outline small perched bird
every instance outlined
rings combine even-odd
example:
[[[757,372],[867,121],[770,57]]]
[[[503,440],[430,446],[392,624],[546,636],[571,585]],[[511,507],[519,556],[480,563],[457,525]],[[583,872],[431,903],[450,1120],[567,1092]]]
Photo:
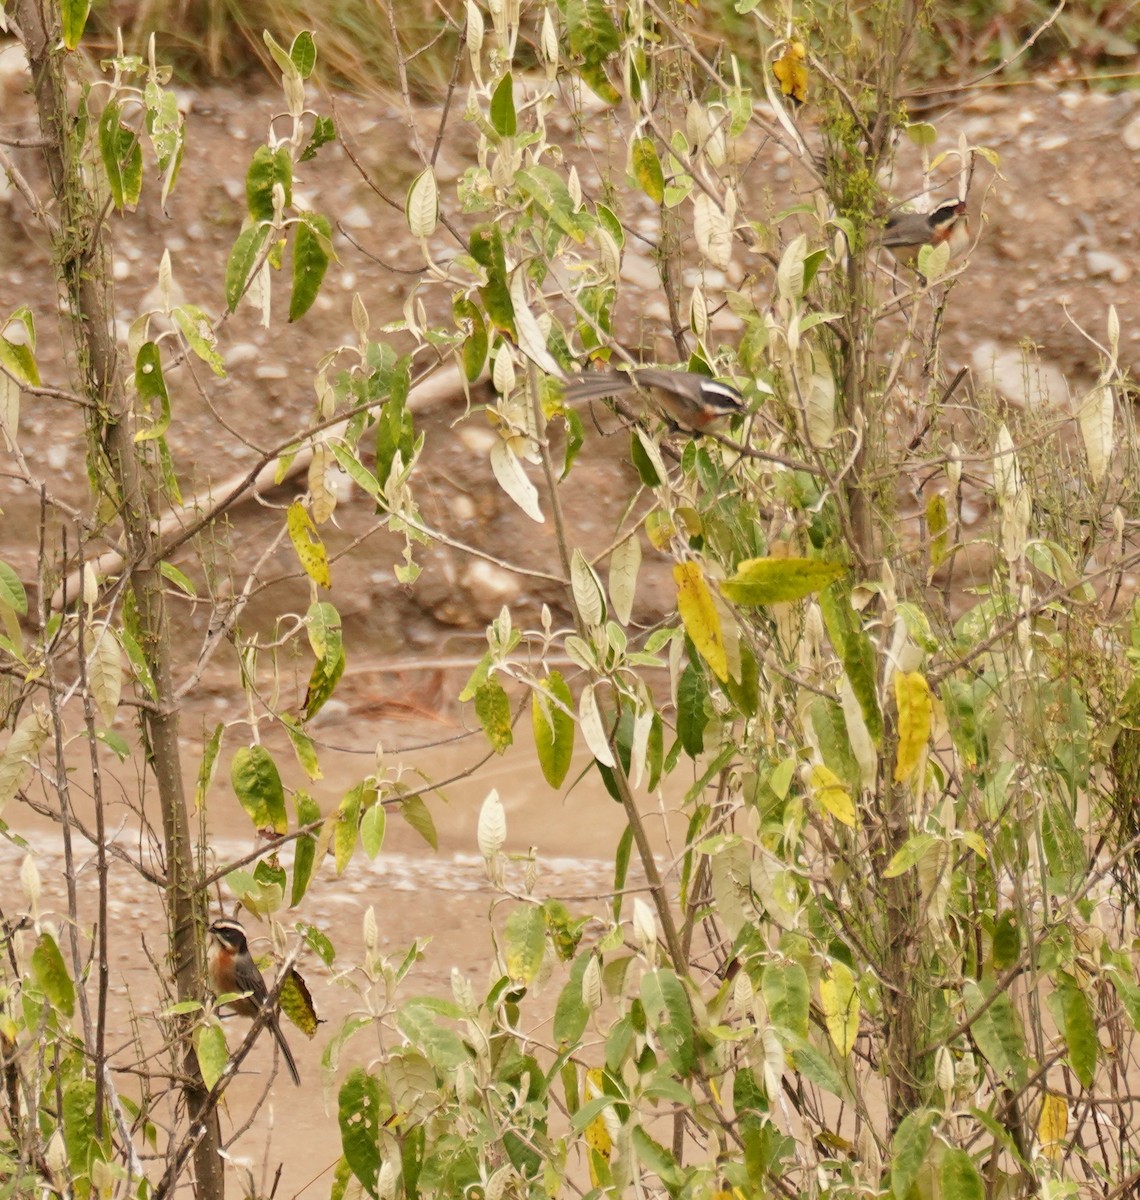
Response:
[[[627,372],[611,371],[589,372],[566,381],[564,396],[567,401],[591,400],[633,393],[645,395],[677,427],[695,434],[706,433],[717,421],[746,413],[741,393],[734,387],[697,373],[642,367]]]
[[[892,214],[886,221],[881,242],[899,260],[909,264],[914,262],[922,245],[936,246],[951,240],[951,256],[962,252],[968,239],[965,217],[967,207],[964,201],[954,200],[942,204],[929,213],[903,212]]]
[[[244,993],[249,995],[231,1002],[231,1007],[242,1016],[256,1017],[268,998],[268,991],[263,977],[249,952],[246,934],[241,924],[231,918],[220,918],[209,926],[210,945],[208,951],[207,962],[210,985],[215,994]],[[282,1033],[276,1012],[269,1011],[267,1023],[280,1049],[294,1084],[300,1086],[301,1082],[296,1063]]]

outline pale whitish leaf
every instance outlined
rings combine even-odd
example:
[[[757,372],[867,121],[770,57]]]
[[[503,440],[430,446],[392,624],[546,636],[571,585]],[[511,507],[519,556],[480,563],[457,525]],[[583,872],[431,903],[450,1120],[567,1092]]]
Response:
[[[0,812],[27,780],[31,772],[34,761],[50,730],[50,723],[46,711],[38,706],[21,720],[12,734],[0,759]]]
[[[38,906],[42,889],[41,875],[32,854],[27,854],[22,861],[20,871],[20,882],[33,919],[38,916]]]
[[[579,700],[578,714],[580,726],[587,745],[596,760],[606,766],[613,768],[616,764],[606,734],[594,692],[593,684],[584,687]]]
[[[364,912],[362,920],[362,937],[364,948],[370,953],[374,953],[378,945],[378,928],[374,908],[371,904]]]
[[[708,329],[708,306],[702,288],[698,285],[693,290],[690,300],[690,327],[697,339],[704,339]]]
[[[544,518],[539,503],[538,491],[526,475],[517,457],[507,444],[500,440],[493,445],[490,454],[491,467],[497,481],[504,491],[520,508],[529,517],[537,523],[544,523]]]
[[[944,242],[936,246],[928,245],[922,247],[919,251],[916,264],[918,271],[928,283],[939,279],[945,272],[949,263],[950,251],[950,246],[948,242]]]
[[[558,50],[558,36],[549,8],[544,8],[540,39],[544,60],[553,67],[557,64],[559,55]]]
[[[602,990],[602,979],[599,961],[597,955],[591,955],[582,977],[582,998],[585,1005],[591,1012],[596,1011],[601,1005],[603,997]]]
[[[525,271],[518,269],[512,277],[510,288],[519,348],[537,366],[546,373],[557,377],[562,374],[560,365],[547,348],[545,336],[530,306],[527,295]]]
[[[8,373],[0,371],[0,429],[3,433],[8,449],[14,449],[18,443],[18,431],[21,390],[20,386]]]
[[[508,396],[514,391],[517,379],[512,353],[509,344],[504,341],[495,354],[492,369],[492,382],[497,392],[502,396]]]
[[[474,61],[478,57],[483,43],[485,29],[483,15],[478,5],[472,0],[468,0],[466,7],[467,24],[466,31],[466,42],[469,53]]]
[[[953,1055],[947,1046],[940,1046],[937,1050],[935,1056],[935,1080],[939,1088],[945,1096],[951,1096],[955,1083],[955,1073]]]
[[[101,717],[106,724],[112,725],[120,699],[123,669],[121,648],[114,632],[108,625],[95,630],[88,629],[86,639],[88,685]]]
[[[580,179],[576,166],[571,166],[567,179],[566,184],[569,194],[575,210],[581,206],[582,200],[582,192]]]
[[[1022,488],[1022,477],[1012,438],[1004,422],[999,429],[994,448],[994,489],[999,504],[1004,504],[1013,499]]]
[[[1098,485],[1103,479],[1109,464],[1114,444],[1114,398],[1112,388],[1105,383],[1093,388],[1081,405],[1078,412],[1079,426],[1091,476]]]
[[[477,828],[477,843],[481,854],[485,860],[491,860],[497,855],[505,841],[507,828],[505,811],[496,789],[492,789],[487,795],[481,807]]]
[[[1000,521],[1003,556],[1007,564],[1020,561],[1027,545],[1029,525],[1032,513],[1032,503],[1028,488],[1023,487],[1016,494],[1012,502],[1008,502],[1002,507]]]
[[[815,364],[807,386],[805,402],[806,407],[805,420],[807,430],[812,446],[825,447],[830,444],[835,431],[835,399],[836,391],[833,377],[825,361],[821,360]]]
[[[398,1169],[394,1160],[386,1159],[381,1163],[376,1184],[377,1200],[394,1200],[398,1175]]]
[[[93,565],[86,561],[81,568],[80,578],[82,602],[88,607],[94,606],[98,599],[98,580]]]
[[[485,1192],[485,1200],[502,1200],[508,1184],[512,1182],[514,1175],[514,1168],[509,1164],[504,1164],[495,1171],[487,1181]]]
[[[741,970],[737,974],[733,983],[732,998],[732,1007],[736,1014],[742,1017],[747,1017],[751,1015],[755,996],[755,991],[750,976],[746,970]]]
[[[271,319],[272,276],[268,259],[253,276],[247,288],[246,299],[252,308],[260,310],[261,314],[260,323],[263,328],[270,329]]]
[[[308,471],[308,484],[311,500],[311,514],[315,523],[319,525],[329,520],[336,508],[337,496],[331,477],[334,460],[329,448],[322,443],[314,447]]]
[[[1108,313],[1107,326],[1109,348],[1113,369],[1115,366],[1119,351],[1120,323],[1115,305],[1110,305]]]
[[[303,113],[305,108],[305,94],[304,83],[298,74],[283,75],[282,82],[283,91],[286,98],[287,108],[290,116],[295,119],[299,118]]]
[[[784,1050],[774,1027],[768,1024],[761,1033],[762,1060],[762,1071],[765,1089],[769,1096],[780,1096],[780,1087],[785,1065],[785,1057]]]
[[[571,582],[575,604],[581,618],[587,626],[600,626],[605,618],[605,597],[600,580],[580,550],[576,548],[571,557]]]
[[[616,281],[620,273],[621,267],[621,252],[614,238],[605,227],[599,224],[595,230],[595,237],[599,252],[600,266],[605,278],[612,281]]]
[[[172,309],[172,265],[169,250],[164,248],[158,271],[158,291],[161,312],[168,316]]]
[[[643,698],[635,717],[630,753],[630,781],[635,788],[640,785],[644,772],[648,750],[648,744],[653,722],[654,710],[648,699]]]
[[[657,939],[657,929],[655,915],[649,904],[642,897],[638,896],[633,899],[632,914],[632,924],[634,936],[643,951],[652,956],[655,951]]]
[[[727,270],[731,264],[732,247],[731,230],[725,214],[708,195],[702,192],[694,200],[694,231],[698,248],[704,257],[714,266],[722,270]]]
[[[877,773],[878,757],[859,702],[848,677],[845,673],[839,680],[839,695],[850,745],[860,769],[860,781],[864,789],[869,790],[874,787]]]
[[[637,592],[637,572],[641,570],[641,539],[634,533],[613,547],[610,557],[610,601],[613,606],[613,614],[624,625],[629,623],[630,614],[634,611],[634,599]]]
[[[663,481],[668,478],[668,472],[666,468],[658,446],[639,423],[635,428],[641,447],[653,468],[659,480]]]
[[[354,328],[358,338],[362,343],[366,342],[369,328],[369,317],[366,306],[358,293],[354,293],[352,301],[352,317]],[[324,388],[319,389],[318,395],[322,395],[327,388],[326,384]],[[323,371],[320,376],[323,380]]]
[[[428,166],[414,180],[409,190],[406,205],[406,218],[410,231],[414,237],[421,240],[429,238],[434,232],[438,221],[438,189],[433,170]]]
[[[805,261],[807,250],[807,242],[806,235],[800,234],[788,246],[783,255],[777,273],[777,283],[780,296],[790,302],[799,300],[803,295],[805,272]]]
[[[451,973],[451,987],[453,998],[458,1006],[464,1014],[474,1013],[476,1009],[476,1000],[473,986],[470,980],[460,972],[458,968],[453,966]]]

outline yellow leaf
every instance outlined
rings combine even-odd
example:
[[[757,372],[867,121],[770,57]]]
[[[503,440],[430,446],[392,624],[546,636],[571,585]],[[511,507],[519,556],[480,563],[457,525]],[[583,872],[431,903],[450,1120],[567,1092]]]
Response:
[[[586,1127],[584,1131],[587,1145],[608,1163],[612,1152],[612,1140],[606,1127],[603,1114],[599,1113]],[[604,1095],[604,1071],[597,1067],[587,1069],[586,1075],[587,1081],[586,1094],[590,1099]],[[591,1179],[595,1187],[601,1186],[596,1178],[594,1165],[591,1160],[590,1167]]]
[[[941,566],[948,556],[949,546],[947,505],[944,497],[938,493],[933,493],[928,501],[926,508],[927,525],[930,536],[930,561],[933,568]]]
[[[806,50],[802,42],[794,40],[789,42],[783,54],[774,63],[772,68],[780,87],[782,94],[789,97],[797,103],[806,103],[809,77],[805,64]]]
[[[306,574],[321,587],[332,587],[327,552],[317,532],[316,527],[301,501],[295,500],[287,510],[287,528],[295,550]]]
[[[839,778],[828,767],[818,763],[811,769],[810,782],[816,802],[839,822],[854,829],[856,823],[856,813],[853,799]]]
[[[897,672],[894,677],[895,694],[898,713],[898,744],[894,778],[896,782],[907,782],[917,767],[931,732],[933,706],[929,686],[921,672]]]
[[[844,963],[836,961],[831,964],[829,974],[820,980],[820,998],[828,1031],[839,1053],[844,1057],[850,1054],[859,1030],[860,1001],[856,989],[853,973]]]
[[[1037,1133],[1044,1155],[1055,1161],[1060,1157],[1067,1131],[1068,1109],[1066,1102],[1062,1096],[1052,1093],[1046,1093],[1038,1120]]]
[[[723,682],[729,678],[729,663],[724,630],[719,612],[699,564],[692,562],[676,563],[673,570],[678,589],[678,608],[688,635],[715,675]]]

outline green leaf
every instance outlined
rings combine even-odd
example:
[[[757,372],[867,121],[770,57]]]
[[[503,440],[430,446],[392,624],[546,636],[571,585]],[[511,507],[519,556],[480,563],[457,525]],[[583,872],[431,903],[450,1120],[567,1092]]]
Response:
[[[480,376],[486,364],[489,345],[488,333],[482,313],[474,303],[464,296],[458,294],[453,303],[453,317],[458,328],[465,333],[462,352],[465,375],[469,383],[474,383]]]
[[[573,697],[560,672],[552,670],[547,677],[532,693],[532,724],[537,754],[543,775],[550,787],[558,789],[565,779],[572,761],[576,726],[573,715],[574,709]]]
[[[86,1178],[93,1158],[101,1157],[103,1148],[96,1139],[96,1086],[93,1079],[73,1078],[67,1081],[63,1089],[62,1126],[68,1161],[72,1175],[77,1179]]]
[[[40,936],[32,953],[31,968],[33,978],[51,1006],[68,1018],[73,1015],[75,1002],[75,989],[58,946],[51,934],[45,931]]]
[[[513,732],[511,726],[511,708],[509,698],[499,682],[494,678],[490,678],[476,690],[474,701],[475,711],[485,734],[493,750],[498,754],[503,754],[513,741]]]
[[[648,1024],[656,1028],[657,1036],[675,1072],[682,1077],[690,1074],[696,1066],[696,1050],[692,1009],[683,984],[671,970],[661,969],[646,974],[642,979],[641,996]]]
[[[311,834],[305,834],[298,838],[295,845],[290,907],[295,907],[303,898],[307,890],[315,861],[316,837]],[[297,790],[293,796],[298,826],[303,828],[321,819],[321,812],[314,799],[305,791]]]
[[[744,606],[753,606],[792,602],[817,592],[840,577],[846,569],[842,564],[823,560],[800,558],[756,558],[741,562],[735,574],[720,585],[722,594],[731,602]]]
[[[438,836],[432,817],[421,796],[407,796],[400,801],[400,812],[406,822],[434,849],[438,849]]]
[[[534,981],[542,964],[546,942],[546,922],[542,908],[534,904],[520,904],[511,914],[507,921],[505,929],[506,960],[507,972],[513,980],[527,984]]]
[[[250,278],[266,244],[271,228],[267,222],[258,222],[243,230],[234,242],[227,263],[225,275],[225,292],[228,311],[234,312],[248,285]]]
[[[513,93],[513,77],[508,71],[500,80],[492,94],[490,105],[490,119],[495,130],[501,137],[515,137],[517,130],[517,121]]]
[[[378,1195],[377,1184],[380,1165],[381,1093],[379,1081],[363,1069],[355,1067],[347,1076],[338,1093],[338,1119],[344,1156],[353,1174],[364,1189],[374,1198]]]
[[[343,648],[339,648],[335,657],[320,659],[315,663],[308,683],[303,705],[303,718],[309,721],[323,706],[333,693],[344,671],[346,664],[346,658]]]
[[[287,147],[282,146],[272,151],[266,144],[255,150],[246,178],[246,193],[248,212],[254,222],[270,222],[275,216],[273,193],[274,184],[279,184],[283,194],[283,211],[292,206],[292,163]]]
[[[26,616],[28,609],[28,604],[26,592],[21,581],[13,568],[5,562],[0,561],[0,603],[5,604],[19,615]]]
[[[296,35],[290,48],[289,56],[301,77],[305,79],[311,75],[317,59],[317,49],[312,32],[304,30]]]
[[[931,1143],[935,1114],[926,1110],[920,1110],[909,1114],[902,1120],[893,1137],[891,1167],[891,1191],[896,1200],[906,1200],[924,1162]]]
[[[568,980],[559,995],[553,1021],[553,1033],[555,1045],[559,1047],[576,1047],[588,1023],[590,1011],[583,998],[582,981],[586,969],[593,956],[587,953],[579,956],[573,963]]]
[[[181,305],[174,308],[171,315],[186,339],[192,351],[220,377],[224,377],[226,373],[223,360],[216,349],[216,335],[210,318],[202,309],[192,305]]]
[[[194,1034],[194,1049],[205,1086],[210,1089],[216,1084],[225,1069],[229,1057],[224,1034],[220,1026],[216,1024],[199,1025]]]
[[[336,140],[335,124],[330,117],[317,117],[314,123],[313,131],[308,142],[299,156],[299,161],[304,162],[311,160],[322,146]]]
[[[766,966],[762,979],[762,991],[772,1024],[778,1029],[785,1030],[806,1042],[809,1030],[810,985],[804,968],[797,962],[786,960]]]
[[[689,757],[695,759],[702,753],[704,748],[703,735],[709,719],[705,704],[708,694],[706,682],[702,673],[691,661],[685,667],[678,686],[677,707],[677,733],[682,747]]]
[[[142,155],[138,137],[134,130],[122,123],[120,105],[113,99],[106,106],[100,117],[98,129],[100,152],[114,204],[119,209],[133,209],[137,204],[141,190],[142,170]]]
[[[332,257],[332,229],[327,219],[319,214],[306,212],[300,214],[295,233],[293,253],[293,288],[290,302],[289,322],[296,321],[307,312],[316,299],[328,265]]]
[[[681,1188],[685,1181],[685,1173],[678,1165],[670,1152],[647,1133],[642,1126],[638,1125],[632,1130],[632,1144],[639,1161],[646,1167],[658,1175],[667,1188],[672,1191]]]
[[[382,848],[386,827],[386,810],[382,803],[376,802],[365,813],[361,821],[360,831],[362,848],[369,859],[374,859]]]
[[[981,1177],[971,1157],[962,1149],[955,1147],[946,1147],[941,1162],[939,1173],[942,1200],[984,1200],[986,1190]]]
[[[333,844],[336,874],[341,876],[351,860],[358,839],[361,809],[365,791],[363,783],[354,786],[345,794],[338,808],[333,836]]]
[[[270,829],[277,834],[283,834],[288,830],[283,785],[276,765],[268,750],[258,743],[247,747],[238,749],[231,762],[231,785],[242,807],[258,830]]]
[[[484,224],[472,230],[469,245],[470,254],[485,271],[487,282],[478,289],[488,316],[493,326],[509,334],[513,339],[517,340],[514,310],[510,293],[502,231],[497,224]]]
[[[90,11],[90,0],[61,0],[60,10],[61,14],[63,41],[66,48],[70,51],[76,49],[82,37]]]
[[[612,17],[606,0],[568,0],[565,7],[569,47],[572,54],[583,57],[590,62],[599,62],[604,58],[618,51],[620,44],[619,33]]]
[[[985,1010],[971,1020],[971,1029],[978,1048],[1003,1082],[1016,1089],[1024,1086],[1028,1073],[1025,1046],[1019,1018],[1007,993],[1001,992]],[[968,979],[963,988],[967,1019],[979,1010],[992,991],[993,984],[986,980],[982,985]]]
[[[1087,996],[1074,977],[1067,973],[1062,973],[1058,976],[1056,990],[1049,995],[1050,1008],[1062,1031],[1068,1051],[1070,1065],[1083,1087],[1091,1089],[1096,1069],[1099,1047],[1095,1018]]]
[[[317,781],[323,776],[313,741],[298,722],[290,716],[282,714],[280,719],[293,747],[296,758],[310,781]]]

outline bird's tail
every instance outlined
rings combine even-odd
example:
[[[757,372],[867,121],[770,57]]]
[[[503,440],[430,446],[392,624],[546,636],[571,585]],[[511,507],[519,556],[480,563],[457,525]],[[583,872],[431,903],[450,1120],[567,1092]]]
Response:
[[[275,1015],[271,1020],[271,1029],[281,1052],[293,1082],[297,1086],[301,1086],[301,1080],[295,1060],[280,1028],[278,1019]]]
[[[565,384],[563,394],[564,399],[572,402],[593,400],[620,395],[635,389],[636,385],[627,373],[614,371],[596,371],[573,377]]]

